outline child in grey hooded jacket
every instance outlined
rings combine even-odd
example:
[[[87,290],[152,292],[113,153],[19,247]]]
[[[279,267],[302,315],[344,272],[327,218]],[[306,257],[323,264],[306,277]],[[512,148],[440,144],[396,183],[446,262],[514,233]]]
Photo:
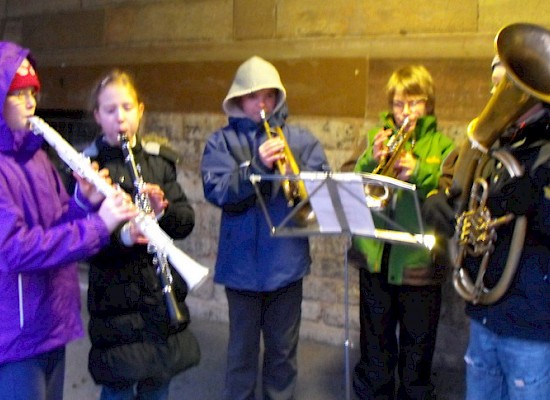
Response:
[[[301,313],[302,279],[309,271],[311,261],[307,237],[272,237],[253,185],[248,178],[250,174],[278,174],[277,161],[285,162],[282,153],[284,145],[279,137],[268,138],[261,116],[262,111],[266,112],[268,125],[282,129],[293,155],[301,170],[318,171],[327,169],[327,159],[319,141],[308,130],[287,125],[286,90],[275,67],[264,59],[256,56],[244,62],[238,69],[228,94],[223,102],[223,108],[229,119],[228,125],[212,134],[206,144],[201,163],[204,191],[207,200],[222,210],[218,252],[214,281],[225,286],[229,309],[230,332],[228,350],[226,381],[223,398],[233,400],[254,398],[260,351],[260,336],[264,338],[263,378],[263,399],[292,399],[296,382],[297,370],[296,359]],[[263,199],[275,224],[281,221],[291,210],[278,182],[265,180],[259,183]]]

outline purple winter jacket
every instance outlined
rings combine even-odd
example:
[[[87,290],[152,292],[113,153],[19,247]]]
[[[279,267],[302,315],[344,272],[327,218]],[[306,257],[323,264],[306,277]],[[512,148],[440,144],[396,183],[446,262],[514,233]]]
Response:
[[[12,132],[3,118],[4,106],[8,89],[17,69],[25,57],[29,57],[28,50],[11,43],[0,42],[0,364],[23,359],[66,345],[70,341],[83,335],[83,330],[80,315],[80,295],[76,261],[97,253],[109,240],[109,232],[97,213],[87,213],[69,197],[55,168],[41,148],[42,138],[28,131]]]

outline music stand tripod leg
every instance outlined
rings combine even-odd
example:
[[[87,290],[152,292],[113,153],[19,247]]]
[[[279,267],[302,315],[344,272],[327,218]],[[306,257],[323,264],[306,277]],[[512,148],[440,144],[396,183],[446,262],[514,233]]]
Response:
[[[344,321],[344,348],[345,370],[345,400],[351,400],[351,381],[350,358],[350,345],[351,347],[349,329],[349,280],[348,257],[348,251],[351,247],[351,233],[346,236],[346,241],[344,245]]]

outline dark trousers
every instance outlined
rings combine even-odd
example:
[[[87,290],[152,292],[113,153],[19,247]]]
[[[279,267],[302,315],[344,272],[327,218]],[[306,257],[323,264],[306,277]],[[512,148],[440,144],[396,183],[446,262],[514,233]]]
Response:
[[[441,286],[404,286],[390,285],[387,281],[387,275],[383,273],[373,274],[364,269],[360,269],[360,334],[361,358],[355,368],[353,380],[354,390],[360,399],[419,399],[431,399],[435,398],[433,385],[431,381],[431,370],[441,303]],[[395,375],[396,367],[398,375],[397,380]],[[396,396],[396,382],[398,387]]]
[[[262,369],[262,398],[266,400],[288,400],[293,398],[297,375],[297,349],[301,316],[302,288],[302,279],[285,287],[272,292],[254,292],[237,290],[226,288],[229,311],[229,323],[230,327],[228,348],[226,380],[223,397],[226,400],[250,400],[254,398],[258,373],[260,350],[260,339],[263,335],[264,351]]]

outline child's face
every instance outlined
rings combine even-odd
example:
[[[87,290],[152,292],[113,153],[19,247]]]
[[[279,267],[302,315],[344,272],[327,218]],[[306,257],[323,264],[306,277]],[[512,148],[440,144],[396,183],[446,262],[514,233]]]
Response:
[[[131,142],[137,131],[144,109],[143,103],[138,103],[136,92],[131,86],[116,82],[114,82],[105,86],[101,91],[98,97],[98,106],[94,113],[95,120],[101,127],[107,142],[112,146],[120,146],[119,134],[124,132]]]
[[[3,112],[3,116],[9,128],[13,131],[23,130],[28,129],[28,118],[34,115],[36,107],[36,91],[34,87],[27,87],[29,88],[24,88],[8,93],[4,105]]]
[[[261,121],[260,111],[265,109],[266,115],[270,115],[275,107],[277,100],[277,89],[262,89],[243,96],[241,97],[241,106],[245,115],[250,119],[257,123]]]
[[[418,118],[425,116],[427,111],[426,106],[427,96],[419,95],[407,95],[401,90],[396,90],[393,99],[393,114],[395,122],[398,127],[402,125],[406,117],[409,117],[409,129],[415,128],[414,127]]]

